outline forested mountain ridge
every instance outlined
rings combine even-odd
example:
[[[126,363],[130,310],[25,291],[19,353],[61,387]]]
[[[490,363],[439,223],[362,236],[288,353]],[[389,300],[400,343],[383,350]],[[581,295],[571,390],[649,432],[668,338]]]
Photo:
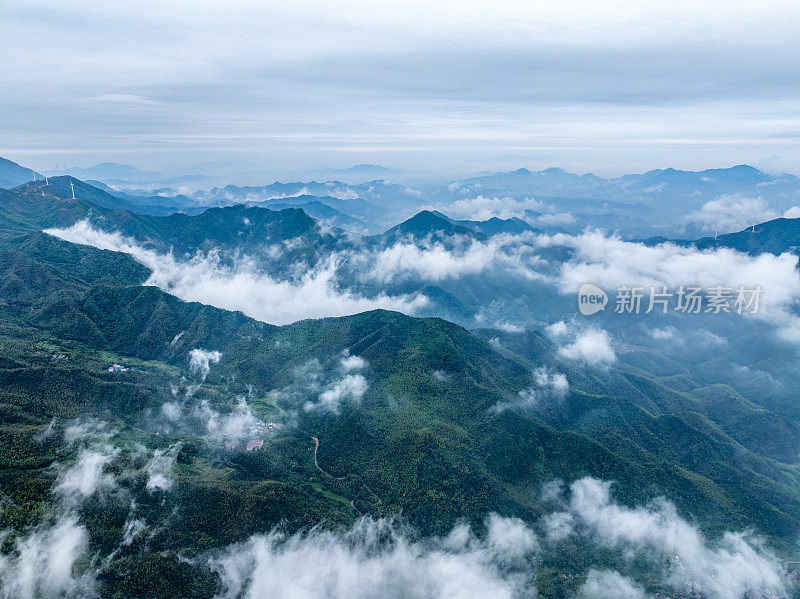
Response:
[[[76,420],[97,419],[114,428],[114,467],[152,536],[116,549],[101,580],[102,593],[158,596],[213,595],[220,584],[213,571],[188,561],[282,523],[291,531],[315,525],[348,526],[362,514],[391,517],[400,514],[421,533],[444,535],[463,520],[479,528],[492,511],[533,523],[549,511],[538,490],[554,480],[573,481],[589,476],[615,481],[615,499],[630,507],[667,496],[686,517],[695,518],[711,538],[731,529],[754,528],[784,551],[791,547],[800,523],[797,458],[785,450],[800,443],[797,417],[752,402],[728,385],[711,385],[683,365],[643,349],[629,348],[623,360],[604,369],[567,361],[544,331],[472,331],[438,318],[418,318],[380,309],[343,317],[304,320],[278,328],[234,312],[182,300],[145,283],[149,270],[125,254],[62,242],[38,229],[95,217],[155,246],[187,252],[236,242],[247,225],[260,233],[242,240],[257,245],[271,230],[278,240],[321,235],[313,220],[300,210],[273,211],[242,207],[209,210],[198,216],[149,217],[101,207],[87,201],[38,194],[27,189],[12,192],[2,211],[0,375],[3,492],[12,508],[2,513],[3,527],[21,530],[59,503],[47,490],[59,481],[57,463],[72,463],[80,453],[62,438]],[[120,542],[130,505],[122,495],[111,495],[78,508],[92,551],[110,555]],[[242,438],[233,446],[215,432],[243,411],[245,397],[248,418],[276,424],[259,451],[243,451]],[[141,444],[149,452],[176,448],[173,491],[158,496],[148,489],[148,462],[135,454]],[[591,549],[571,547],[538,573],[543,588],[574,589],[575,578],[558,578],[582,559],[598,559]],[[553,373],[560,373],[569,386],[563,389]]]

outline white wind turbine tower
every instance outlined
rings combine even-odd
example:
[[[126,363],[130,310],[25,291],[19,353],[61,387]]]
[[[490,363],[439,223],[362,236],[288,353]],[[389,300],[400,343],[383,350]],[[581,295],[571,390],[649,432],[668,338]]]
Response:
[[[74,185],[72,181],[70,181],[71,188],[72,194],[72,199],[75,200],[75,198]]]

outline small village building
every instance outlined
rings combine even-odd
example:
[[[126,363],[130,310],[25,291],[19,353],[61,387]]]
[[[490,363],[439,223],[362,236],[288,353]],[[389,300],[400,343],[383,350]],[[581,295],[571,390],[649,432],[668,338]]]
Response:
[[[261,449],[264,443],[264,441],[260,439],[252,439],[248,441],[246,448],[247,451],[255,451]]]

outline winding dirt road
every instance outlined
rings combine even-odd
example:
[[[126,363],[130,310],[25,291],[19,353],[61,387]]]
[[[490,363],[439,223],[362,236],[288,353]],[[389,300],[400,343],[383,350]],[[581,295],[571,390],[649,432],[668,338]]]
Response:
[[[318,462],[318,453],[320,442],[318,438],[314,436],[310,436],[314,442],[314,452],[313,457],[315,466],[318,470],[318,471],[326,476],[335,480],[345,480],[345,476],[338,477],[331,474],[321,467]],[[367,489],[367,491],[375,497],[378,505],[382,505],[382,500],[366,483],[359,475],[359,479],[363,487]],[[351,500],[350,504],[353,509],[361,515],[364,514],[353,504],[355,503]]]
[[[317,437],[312,436],[315,445],[314,450],[314,463],[317,469],[323,474],[327,476],[336,480],[343,480],[347,477],[337,477],[333,475],[322,469],[318,462],[317,456],[320,442]]]

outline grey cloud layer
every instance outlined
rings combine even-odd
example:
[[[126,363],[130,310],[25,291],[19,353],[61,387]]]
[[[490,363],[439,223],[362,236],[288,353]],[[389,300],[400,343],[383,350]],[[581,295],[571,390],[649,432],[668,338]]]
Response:
[[[158,167],[160,157],[192,163],[221,160],[229,165],[249,159],[256,166],[265,156],[298,167],[301,154],[329,163],[333,149],[368,157],[385,151],[391,161],[426,163],[420,149],[445,160],[491,156],[509,149],[534,153],[562,150],[588,170],[598,165],[586,159],[588,149],[601,162],[622,168],[653,148],[674,154],[675,144],[714,162],[722,151],[754,160],[775,151],[798,155],[786,134],[799,129],[793,101],[798,92],[796,32],[788,25],[798,19],[797,3],[777,1],[764,8],[757,2],[682,4],[677,11],[657,2],[623,3],[601,10],[588,1],[531,5],[509,1],[489,5],[454,3],[372,4],[351,0],[335,7],[314,1],[285,4],[239,1],[221,6],[201,1],[189,11],[156,2],[77,4],[40,0],[4,8],[0,53],[11,57],[0,79],[4,89],[0,126],[8,147],[34,157],[43,152],[50,167],[53,158],[144,159]]]

